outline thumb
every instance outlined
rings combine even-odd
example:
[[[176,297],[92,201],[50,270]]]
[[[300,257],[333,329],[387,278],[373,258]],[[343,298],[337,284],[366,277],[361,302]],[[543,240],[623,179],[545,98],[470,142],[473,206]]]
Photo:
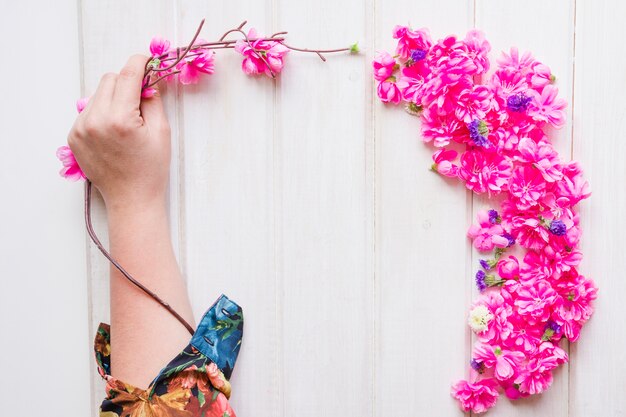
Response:
[[[150,124],[158,124],[165,121],[166,115],[164,109],[160,91],[157,84],[142,91],[142,97],[140,105],[140,111],[145,123]]]

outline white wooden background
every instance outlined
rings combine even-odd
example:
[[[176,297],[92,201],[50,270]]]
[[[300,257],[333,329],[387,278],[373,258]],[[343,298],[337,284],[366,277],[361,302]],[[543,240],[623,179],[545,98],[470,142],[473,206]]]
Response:
[[[75,98],[92,94],[102,73],[119,69],[131,53],[146,52],[151,36],[158,34],[184,45],[204,16],[207,20],[202,36],[211,40],[246,19],[265,34],[288,29],[290,44],[307,47],[340,47],[359,40],[361,56],[333,56],[324,64],[313,55],[291,54],[279,81],[247,78],[239,69],[240,57],[231,51],[218,52],[215,74],[194,87],[167,87],[166,104],[173,134],[170,210],[174,244],[198,318],[222,291],[244,307],[245,338],[234,374],[232,405],[240,417],[371,416],[463,416],[449,394],[450,383],[465,375],[472,345],[465,314],[476,293],[471,282],[478,260],[464,235],[476,211],[487,202],[429,172],[431,149],[420,141],[417,122],[399,109],[383,107],[374,95],[370,63],[375,51],[392,49],[391,30],[396,23],[429,28],[434,38],[478,27],[486,32],[495,56],[512,45],[531,51],[554,71],[562,95],[569,101],[567,126],[555,136],[561,154],[581,161],[594,194],[580,206],[584,231],[582,272],[594,278],[600,289],[597,310],[578,343],[568,347],[571,363],[557,372],[553,387],[546,394],[514,403],[502,398],[490,416],[610,417],[626,415],[626,288],[623,237],[625,232],[626,78],[626,3],[621,0],[342,0],[292,1],[90,0],[2,2],[0,37],[7,46],[40,44],[45,48],[19,50],[2,66],[0,179],[3,191],[0,270],[2,274],[0,298],[0,400],[2,415],[30,416],[43,408],[49,416],[92,415],[104,392],[92,358],[91,345],[96,323],[108,320],[108,263],[87,238],[82,220],[82,185],[61,182],[54,154],[72,124]],[[101,200],[96,197],[95,221],[98,234],[106,239],[106,217]]]

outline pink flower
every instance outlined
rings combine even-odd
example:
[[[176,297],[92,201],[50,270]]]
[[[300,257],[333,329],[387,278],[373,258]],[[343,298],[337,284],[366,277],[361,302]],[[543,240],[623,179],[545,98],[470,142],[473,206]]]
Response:
[[[60,175],[67,179],[72,181],[76,181],[80,179],[85,179],[86,177],[81,169],[78,164],[69,146],[65,146],[58,147],[56,154],[57,158],[60,160],[63,165],[63,167],[59,172]]]
[[[141,95],[142,98],[150,98],[154,96],[157,92],[158,91],[154,88],[149,87],[151,88],[146,88],[142,90]]]
[[[535,62],[532,66],[532,72],[529,78],[530,78],[529,82],[535,90],[540,91],[547,85],[552,83],[553,77],[550,68],[545,65],[538,62]]]
[[[556,300],[557,295],[548,282],[544,281],[536,281],[533,285],[523,286],[518,290],[518,297],[515,304],[520,314],[526,316],[530,316],[532,320],[545,322],[550,316],[552,306]]]
[[[157,36],[152,38],[150,45],[150,51],[153,57],[159,57],[168,54],[170,50],[170,41]]]
[[[592,281],[581,275],[575,274],[571,274],[566,278],[555,283],[556,292],[558,292],[560,301],[556,310],[556,322],[562,326],[564,334],[570,341],[574,341],[578,340],[582,326],[591,316],[593,312],[593,308],[592,301],[597,298],[597,289]]]
[[[416,78],[405,76],[403,76],[398,80],[397,85],[400,90],[402,94],[402,97],[405,101],[414,103],[420,106],[422,99],[423,95],[423,91],[424,79],[418,76],[420,78]]]
[[[374,78],[379,81],[383,81],[390,77],[393,73],[396,62],[394,58],[390,54],[386,52],[382,52],[377,54],[373,62]]]
[[[519,154],[514,158],[525,163],[529,163],[539,171],[547,182],[554,182],[560,180],[563,175],[561,171],[560,163],[558,155],[551,145],[545,142],[538,143],[529,138],[522,138],[519,142],[518,150]]]
[[[457,158],[457,152],[453,150],[440,149],[436,152],[432,156],[434,163],[432,167],[435,171],[445,176],[450,177],[456,177],[458,174],[458,166],[450,162]]]
[[[400,90],[397,85],[394,81],[383,81],[378,84],[377,92],[378,96],[382,102],[390,103],[395,104],[399,104],[401,100],[402,96]],[[394,77],[391,77],[392,80]]]
[[[525,368],[515,380],[519,387],[519,391],[531,394],[538,394],[546,390],[552,384],[553,378],[551,371],[559,365],[568,361],[567,353],[557,346],[555,346],[550,342],[543,342],[538,349],[536,353],[530,359]]]
[[[484,33],[478,30],[470,30],[467,34],[464,42],[467,47],[469,57],[473,60],[475,65],[476,65],[478,74],[485,73],[489,68],[489,61],[487,55],[491,49],[489,42],[485,38]]]
[[[448,145],[451,141],[455,141],[459,142],[463,140],[464,135],[462,126],[458,120],[453,116],[440,115],[436,112],[427,109],[422,112],[422,134],[424,142],[429,142],[432,140],[435,147],[443,147]]]
[[[518,49],[513,47],[510,51],[510,56],[503,52],[501,58],[497,60],[499,68],[521,73],[524,76],[532,71],[532,67],[535,61],[531,54],[529,52],[525,52],[520,58],[519,54]]]
[[[562,198],[567,199],[568,203],[572,206],[576,204],[581,200],[589,197],[590,195],[588,182],[583,178],[581,170],[577,162],[573,161],[561,167],[564,175],[561,181],[558,182],[558,192]]]
[[[459,381],[451,387],[451,395],[458,400],[463,411],[471,411],[475,413],[481,413],[486,411],[495,405],[499,395],[497,388],[498,384],[493,378],[487,378],[473,383],[463,380]]]
[[[393,38],[398,40],[396,52],[402,59],[407,59],[411,58],[415,51],[419,51],[428,52],[428,51],[432,45],[432,41],[428,29],[424,28],[416,30],[412,30],[405,26],[396,26],[393,31]]]
[[[280,73],[284,65],[284,57],[290,50],[280,42],[276,41],[261,40],[255,29],[251,28],[247,36],[250,41],[250,45],[244,40],[238,40],[235,45],[235,50],[244,56],[242,63],[242,70],[248,75],[255,75],[265,73],[268,77],[272,77],[272,72],[276,74]]]
[[[498,273],[502,278],[507,279],[516,279],[519,275],[519,263],[518,259],[514,256],[510,256],[507,258],[503,258],[498,261],[497,265]]]
[[[495,367],[494,375],[498,380],[503,381],[509,380],[516,375],[525,355],[521,352],[503,349],[499,346],[493,346],[481,343],[475,347],[473,356],[475,360],[477,360],[483,363],[485,367],[490,368]]]
[[[489,214],[486,210],[479,211],[477,216],[478,220],[478,225],[473,225],[468,229],[467,234],[468,237],[474,240],[474,247],[482,252],[488,252],[492,251],[494,247],[505,248],[509,245],[509,240],[504,236],[505,232],[500,224],[491,222]]]
[[[461,164],[459,173],[459,177],[466,181],[466,187],[471,190],[477,193],[481,193],[488,192],[489,195],[496,194],[506,188],[511,172],[511,165],[510,161],[495,153],[485,153],[477,151],[467,151],[461,155]]]
[[[85,97],[78,100],[77,99],[76,106],[77,112],[80,113],[85,109],[89,101],[90,97]]]
[[[176,69],[181,71],[178,76],[180,82],[185,85],[197,83],[201,74],[212,74],[214,71],[214,52],[209,50],[202,50],[199,52],[194,52],[189,54],[180,62],[176,65]],[[199,44],[205,41],[198,40]]]
[[[540,221],[534,218],[524,218],[523,216],[519,216],[512,224],[512,234],[516,237],[516,241],[522,246],[532,250],[539,251],[543,249],[550,240],[550,232],[542,225]]]
[[[563,98],[557,98],[558,90],[557,88],[551,85],[547,85],[540,94],[533,90],[529,91],[529,94],[532,98],[528,107],[528,114],[536,121],[549,123],[556,128],[560,128],[564,126],[566,122],[566,115],[564,111],[567,104]]]
[[[469,89],[463,90],[458,96],[457,108],[456,108],[455,113],[456,117],[463,122],[468,123],[475,119],[483,119],[491,106],[491,99],[492,97],[490,89],[484,86],[480,85],[478,86],[474,86],[471,90]]]
[[[509,182],[508,188],[511,195],[517,198],[516,203],[519,209],[527,209],[537,204],[539,199],[544,196],[546,185],[544,179],[538,171],[534,169],[526,167],[522,167],[515,170],[512,175]]]

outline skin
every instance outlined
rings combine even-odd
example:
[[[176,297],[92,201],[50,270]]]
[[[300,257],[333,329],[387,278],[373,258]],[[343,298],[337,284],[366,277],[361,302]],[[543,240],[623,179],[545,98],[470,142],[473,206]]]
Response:
[[[167,213],[166,193],[168,184],[171,152],[171,138],[170,129],[159,93],[148,99],[141,99],[141,83],[148,56],[133,55],[119,73],[107,73],[101,79],[96,91],[83,111],[77,118],[68,136],[68,143],[81,169],[101,194],[106,204],[111,255],[132,275],[166,301],[194,327],[194,320],[185,284],[175,258],[172,246]],[[110,273],[111,354],[111,375],[127,383],[145,389],[162,368],[190,342],[190,335],[183,325],[151,298],[133,285],[111,264]]]

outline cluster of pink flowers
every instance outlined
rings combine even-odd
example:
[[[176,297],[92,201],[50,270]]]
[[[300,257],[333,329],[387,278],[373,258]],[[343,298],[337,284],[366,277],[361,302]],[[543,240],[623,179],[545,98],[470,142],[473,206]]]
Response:
[[[592,281],[577,272],[582,255],[578,247],[581,231],[575,205],[590,194],[578,163],[562,161],[546,135],[546,127],[564,127],[566,101],[560,97],[551,70],[527,53],[520,56],[516,48],[502,55],[492,73],[488,76],[490,46],[481,32],[472,29],[463,40],[451,35],[434,43],[426,29],[415,30],[398,25],[392,33],[398,44],[394,55],[384,52],[378,54],[372,64],[378,95],[384,103],[397,104],[404,103],[408,112],[420,116],[423,139],[438,148],[433,156],[433,170],[447,177],[458,178],[474,193],[501,197],[501,208],[478,212],[478,223],[470,227],[468,235],[477,251],[494,254],[488,259],[482,259],[475,279],[480,295],[471,308],[468,321],[477,338],[470,366],[470,378],[453,384],[452,393],[465,411],[482,412],[495,405],[501,391],[512,400],[543,392],[552,384],[552,370],[569,360],[567,354],[558,344],[564,338],[574,343],[579,337],[581,328],[593,312],[592,302],[596,297],[597,289]],[[515,247],[518,255],[506,254]]]

